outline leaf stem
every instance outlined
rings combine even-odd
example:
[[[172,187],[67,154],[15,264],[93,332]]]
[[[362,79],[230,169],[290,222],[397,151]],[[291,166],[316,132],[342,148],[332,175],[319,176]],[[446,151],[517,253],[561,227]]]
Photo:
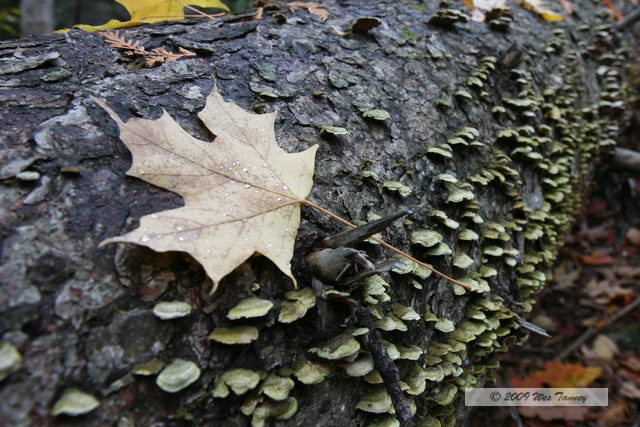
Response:
[[[375,241],[384,247],[413,262],[429,270],[435,274],[457,285],[461,286],[467,290],[472,292],[472,287],[465,283],[452,278],[427,264],[418,260],[405,252],[386,242],[373,236],[369,238]],[[300,203],[308,206],[330,217],[343,224],[353,228],[357,226],[330,211],[314,203],[307,200],[300,200]]]
[[[176,0],[177,2],[183,6],[183,7],[195,12],[201,16],[204,17],[208,17],[206,18],[213,19],[214,17],[218,17],[223,16],[227,13],[220,13],[212,15],[208,14],[205,13],[179,0]]]

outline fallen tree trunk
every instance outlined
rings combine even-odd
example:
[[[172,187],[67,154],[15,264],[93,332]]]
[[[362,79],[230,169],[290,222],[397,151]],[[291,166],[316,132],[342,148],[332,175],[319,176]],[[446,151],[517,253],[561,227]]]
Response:
[[[531,310],[534,297],[548,279],[557,248],[579,211],[597,162],[610,150],[626,117],[623,64],[633,58],[616,31],[604,23],[589,1],[577,5],[578,14],[564,23],[546,23],[531,12],[517,8],[509,31],[494,31],[485,23],[457,21],[460,15],[417,2],[326,2],[331,17],[325,22],[303,11],[267,16],[258,22],[243,16],[200,22],[183,21],[131,28],[125,35],[147,47],[183,47],[198,55],[147,69],[107,45],[100,35],[78,31],[0,43],[2,167],[2,255],[0,299],[2,340],[0,419],[3,425],[48,425],[67,423],[75,410],[83,425],[139,425],[192,423],[230,426],[265,423],[306,426],[393,425],[394,404],[404,425],[453,425],[465,415],[463,391],[488,380],[508,346],[527,337],[518,319]],[[343,230],[333,220],[305,207],[292,267],[301,288],[315,288],[292,301],[292,284],[270,261],[254,256],[223,280],[213,297],[203,269],[184,253],[156,253],[142,246],[120,244],[97,249],[98,242],[134,228],[142,215],[181,206],[181,197],[124,175],[132,161],[113,121],[89,97],[100,97],[122,117],[158,118],[163,108],[196,138],[212,139],[196,117],[215,81],[219,92],[242,107],[259,112],[279,111],[275,132],[280,146],[293,153],[319,143],[312,201],[356,223],[408,209],[411,213],[385,230],[383,238],[473,288],[471,293],[408,262],[385,263],[394,255],[367,241],[354,245],[379,266],[379,274],[344,286],[356,273],[349,269],[336,284],[316,281],[305,259],[327,237]],[[252,294],[275,304],[264,316],[229,321],[227,311]],[[250,344],[227,345],[208,338],[216,327],[252,326],[260,336]],[[158,302],[187,301],[193,310],[183,317],[163,321],[152,311]],[[173,386],[156,385],[157,374],[168,365],[179,371],[164,370]],[[366,22],[351,26],[358,16],[377,17]],[[96,398],[66,392],[73,388]]]

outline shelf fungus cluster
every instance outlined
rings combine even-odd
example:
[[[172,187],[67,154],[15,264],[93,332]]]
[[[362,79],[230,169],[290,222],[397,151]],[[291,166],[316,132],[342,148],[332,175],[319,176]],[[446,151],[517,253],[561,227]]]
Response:
[[[439,318],[429,308],[422,314],[400,304],[394,304],[391,312],[386,314],[376,326],[386,332],[402,333],[406,331],[404,323],[399,325],[399,321],[410,323],[414,321],[431,323],[437,332],[425,346],[412,345],[407,348],[387,341],[389,354],[398,366],[401,376],[400,386],[407,398],[412,412],[416,418],[417,425],[455,425],[455,406],[450,405],[457,399],[462,399],[463,392],[474,387],[489,370],[498,367],[496,354],[507,350],[507,336],[520,325],[515,321],[516,314],[507,308],[498,296],[487,297],[476,296],[467,308],[464,318],[457,323],[445,318]],[[355,359],[343,366],[349,376],[362,376],[371,386],[355,407],[372,415],[371,425],[398,425],[389,392],[381,385],[382,381],[370,355],[361,351],[351,356]],[[374,314],[383,315],[379,306],[373,308]],[[422,397],[422,405],[416,402]]]
[[[242,366],[243,357],[228,361],[225,369],[202,375],[197,363],[185,359],[162,360],[161,356],[131,367],[131,377],[154,376],[158,388],[173,394],[202,383],[206,397],[217,403],[223,399],[237,399],[243,403],[239,410],[257,427],[265,425],[271,420],[288,420],[297,413],[300,388],[317,385],[336,377],[353,384],[360,394],[355,409],[374,427],[399,426],[396,409],[368,340],[373,332],[380,335],[386,355],[397,366],[401,389],[418,426],[453,426],[465,391],[483,383],[499,365],[499,354],[523,337],[517,317],[531,310],[534,298],[551,275],[551,265],[575,214],[580,210],[593,159],[610,150],[618,131],[615,119],[627,97],[619,73],[625,52],[616,50],[600,55],[596,76],[604,90],[601,94],[584,93],[581,87],[584,60],[568,47],[565,32],[557,30],[543,51],[529,54],[546,55],[559,64],[548,86],[541,87],[542,78],[524,62],[507,66],[499,76],[492,72],[499,65],[495,56],[482,56],[453,96],[483,110],[496,126],[481,126],[482,133],[467,118],[446,130],[447,140],[430,141],[416,150],[420,162],[430,163],[423,184],[412,177],[411,186],[396,180],[385,180],[383,169],[360,172],[360,183],[379,185],[404,203],[422,195],[420,184],[437,190],[430,203],[403,222],[406,243],[414,257],[470,286],[471,291],[455,284],[448,296],[458,308],[449,312],[438,309],[439,278],[424,265],[393,255],[394,265],[346,285],[338,280],[321,290],[305,287],[280,294],[260,293],[240,300],[217,318],[209,336],[211,348],[249,354],[271,336],[304,336],[304,351],[288,355],[289,360],[277,366]],[[100,403],[87,393],[71,388],[53,406],[54,415],[79,415],[95,409]],[[0,345],[0,381],[18,372],[23,358],[15,347],[3,341]],[[192,307],[182,301],[157,303],[152,312],[165,322],[191,315]],[[359,112],[372,125],[388,131],[399,118],[369,104]],[[452,9],[441,9],[428,21],[435,26],[448,26],[469,20],[465,13]],[[339,318],[330,333],[308,333],[324,311]],[[502,9],[487,17],[490,26],[504,30],[511,20],[510,11]],[[593,33],[594,45],[611,45],[611,27],[586,28]],[[360,308],[370,311],[373,322],[365,327],[354,320],[353,311]],[[519,286],[514,303],[498,296],[500,290],[514,282]],[[326,137],[347,135],[347,128],[325,125],[320,132]],[[251,88],[265,98],[283,98],[265,86]],[[454,163],[474,150],[473,161]],[[273,70],[261,68],[260,74],[271,75]],[[494,78],[510,79],[495,85]],[[370,211],[369,221],[378,218]]]
[[[473,70],[470,74],[466,82],[467,86],[478,89],[483,89],[485,84],[491,72],[495,70],[495,65],[497,61],[497,58],[493,56],[486,56],[480,59],[480,64],[477,69]]]
[[[428,23],[436,26],[443,27],[447,28],[452,26],[456,23],[465,23],[469,21],[469,16],[460,10],[451,8],[445,8],[437,11],[434,15],[430,17]]]

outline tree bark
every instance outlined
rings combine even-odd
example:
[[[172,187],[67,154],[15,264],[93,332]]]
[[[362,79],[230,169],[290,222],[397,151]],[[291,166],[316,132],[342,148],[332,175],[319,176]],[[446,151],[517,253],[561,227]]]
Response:
[[[492,31],[486,23],[460,21],[446,28],[426,22],[437,12],[436,3],[376,1],[324,1],[331,15],[326,22],[304,11],[269,11],[260,22],[244,16],[205,21],[179,21],[127,29],[123,34],[150,49],[159,46],[191,49],[199,55],[150,68],[108,46],[100,35],[77,30],[0,43],[1,163],[2,236],[0,305],[4,368],[0,392],[0,425],[200,425],[233,426],[266,424],[304,426],[395,425],[387,378],[397,378],[416,425],[453,425],[465,416],[464,390],[489,380],[507,346],[527,337],[517,320],[532,309],[534,298],[547,279],[558,247],[579,211],[594,169],[624,126],[627,115],[624,64],[637,59],[590,1],[576,2],[576,15],[565,22],[546,22],[520,6],[512,9],[514,20],[508,32]],[[431,274],[404,266],[348,288],[334,282],[315,287],[316,303],[303,318],[287,325],[277,317],[293,284],[271,263],[256,255],[223,280],[213,297],[202,268],[183,252],[156,253],[142,246],[122,244],[98,248],[98,242],[135,228],[141,215],[181,206],[181,197],[125,175],[131,160],[114,123],[89,97],[104,99],[122,117],[158,118],[164,109],[195,137],[213,139],[196,117],[215,81],[219,92],[242,107],[260,112],[279,111],[275,132],[281,148],[294,153],[319,143],[312,201],[356,223],[407,209],[412,212],[382,233],[385,239],[455,278],[474,284],[471,293]],[[301,288],[311,287],[312,275],[304,259],[327,236],[342,231],[338,223],[305,207],[292,266]],[[157,370],[138,366],[155,359],[167,365],[176,359],[190,360],[202,370],[197,381],[175,394],[164,391],[155,384]],[[383,379],[349,364],[357,354],[329,360],[346,345],[359,346],[359,367],[368,366],[371,348],[385,348],[396,369]],[[69,387],[95,396],[101,404],[84,416],[52,415],[52,407]],[[259,373],[261,383],[243,394],[220,397],[223,374],[239,367]],[[257,326],[260,336],[252,344],[224,345],[207,338],[216,326]],[[232,321],[225,317],[229,309],[252,294],[276,304],[265,317]],[[194,308],[189,316],[161,321],[151,310],[159,301],[188,301]],[[296,384],[285,401],[275,402],[264,391],[267,374],[291,378]],[[365,241],[355,246],[378,265],[390,260],[392,254]],[[379,26],[341,36],[331,26],[347,32],[358,16],[378,17]],[[355,312],[362,307],[370,309],[379,331],[362,331]],[[416,230],[436,230],[447,246],[431,247]],[[318,384],[301,370],[304,364],[318,374]],[[327,132],[328,126],[345,128],[344,136]]]
[[[20,3],[21,14],[20,19],[20,26],[21,34],[24,38],[29,35],[48,33],[54,30],[54,4],[53,0],[21,0]]]

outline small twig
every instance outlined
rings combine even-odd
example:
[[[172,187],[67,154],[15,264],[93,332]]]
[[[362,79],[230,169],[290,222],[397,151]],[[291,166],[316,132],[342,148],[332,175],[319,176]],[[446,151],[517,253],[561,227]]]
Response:
[[[548,338],[552,337],[542,328],[521,318],[517,318],[518,323],[523,327],[528,330],[535,333]]]
[[[611,169],[617,172],[626,172],[640,177],[640,152],[635,151],[622,148],[616,148],[612,159],[611,160]],[[640,18],[640,13],[638,15]]]
[[[418,260],[410,255],[382,240],[375,237],[371,237],[371,240],[376,241],[384,247],[421,266],[427,269],[437,275],[457,285],[461,286],[467,290],[472,292],[472,287],[465,283],[452,278],[429,265],[423,262]],[[322,213],[349,227],[356,228],[355,225],[330,211],[314,203],[307,200],[300,200],[299,202],[312,208],[317,210]]]
[[[322,244],[323,247],[332,248],[336,248],[342,246],[350,246],[368,239],[373,235],[382,231],[388,227],[392,223],[396,220],[410,213],[411,211],[405,209],[398,212],[357,227],[323,239]]]
[[[635,9],[629,14],[615,24],[615,28],[619,31],[623,31],[630,27],[637,22],[640,18],[640,7]]]
[[[195,12],[203,17],[208,17],[206,18],[212,19],[215,17],[223,16],[227,13],[221,13],[213,15],[210,15],[203,12],[179,0],[174,0],[178,3],[183,6],[183,7]]]
[[[296,11],[301,8],[305,8],[309,13],[317,16],[323,21],[327,20],[330,14],[321,3],[315,3],[295,1],[285,4],[292,11]]]
[[[345,287],[353,284],[362,281],[366,278],[376,274],[386,273],[396,267],[398,263],[398,259],[392,259],[381,264],[377,265],[372,269],[364,270],[345,281],[344,283]]]
[[[314,276],[312,279],[312,287],[316,296],[316,308],[319,320],[316,325],[315,332],[317,338],[325,338],[327,330],[326,326],[327,320],[327,310],[326,301],[323,295],[325,288],[325,284],[316,278]]]
[[[513,406],[509,406],[509,413],[512,418],[515,422],[516,423],[516,427],[524,427],[524,425],[521,418],[517,408]]]
[[[186,18],[206,18],[213,19],[214,17],[218,17],[225,16],[225,14],[220,13],[222,14],[209,15],[202,13],[203,14],[199,14],[169,15],[155,15],[148,18],[175,18],[179,19]]]
[[[640,296],[630,303],[605,321],[602,325],[590,327],[582,334],[568,347],[553,359],[559,361],[567,357],[587,341],[599,332],[625,315],[640,305]]]
[[[383,380],[385,386],[390,396],[401,427],[411,427],[415,426],[411,412],[411,408],[402,391],[400,385],[400,378],[398,370],[395,364],[389,355],[383,340],[379,332],[375,327],[370,309],[363,307],[359,307],[356,312],[359,325],[370,329],[366,336],[366,345],[372,357],[375,366]]]
[[[183,57],[196,56],[195,53],[181,47],[178,48],[180,53],[173,53],[168,51],[162,47],[148,51],[143,47],[139,41],[131,41],[120,35],[118,31],[99,32],[111,47],[124,50],[124,55],[131,55],[146,56],[145,63],[147,66],[151,66],[157,63],[176,60]]]

